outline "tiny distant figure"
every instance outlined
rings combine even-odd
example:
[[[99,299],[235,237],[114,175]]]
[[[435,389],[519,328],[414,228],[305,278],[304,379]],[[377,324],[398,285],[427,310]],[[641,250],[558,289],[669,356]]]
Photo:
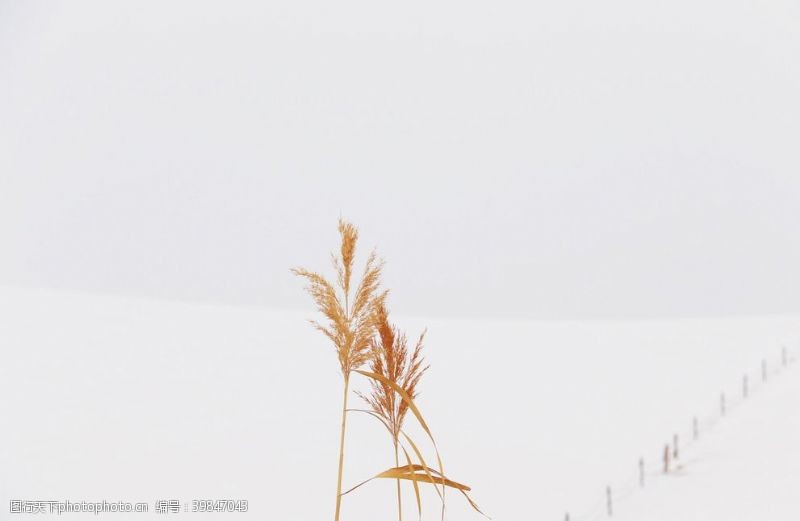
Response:
[[[679,451],[678,436],[676,433],[673,437],[673,459],[677,460],[678,458],[679,460]]]
[[[663,458],[664,466],[663,472],[666,474],[669,473],[670,461],[670,448],[668,443],[664,448],[664,454]]]

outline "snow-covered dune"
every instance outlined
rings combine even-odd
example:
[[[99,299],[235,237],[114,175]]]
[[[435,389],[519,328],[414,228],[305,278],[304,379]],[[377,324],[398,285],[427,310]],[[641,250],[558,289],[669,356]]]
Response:
[[[0,505],[12,499],[124,500],[153,502],[159,499],[248,499],[249,513],[200,515],[212,519],[318,520],[331,518],[334,501],[341,382],[332,348],[304,321],[314,313],[167,302],[4,288],[0,292],[0,410],[5,426],[0,431]],[[695,320],[550,322],[394,317],[412,336],[428,326],[426,354],[431,368],[421,386],[420,406],[435,433],[449,475],[472,486],[475,500],[495,519],[563,519],[566,511],[580,513],[601,498],[605,484],[627,479],[643,455],[650,462],[674,433],[690,430],[692,417],[714,413],[722,390],[735,397],[744,371],[757,383],[761,360],[768,357],[771,371],[780,358],[782,344],[796,354],[800,316],[776,316]],[[800,485],[797,463],[782,460],[798,421],[779,437],[768,438],[769,427],[797,409],[798,389],[790,368],[771,391],[768,385],[705,436],[697,463],[686,466],[685,479],[663,480],[628,502],[641,519],[707,519],[703,517],[656,517],[683,496],[689,506],[724,496],[722,488],[711,490],[712,470],[743,482],[752,460],[735,449],[749,442],[752,456],[764,449],[765,459],[753,470],[752,481],[767,481],[767,467],[782,484],[775,498],[734,494],[727,498],[733,508],[749,501],[753,520],[797,518],[761,509],[753,501],[790,501],[787,491]],[[373,419],[353,415],[349,428],[345,482],[350,485],[392,465],[390,444]],[[343,520],[371,520],[393,515],[393,484],[373,481],[344,499]],[[451,520],[478,519],[457,495],[450,494],[447,508]],[[424,495],[426,517],[439,516],[433,492]]]

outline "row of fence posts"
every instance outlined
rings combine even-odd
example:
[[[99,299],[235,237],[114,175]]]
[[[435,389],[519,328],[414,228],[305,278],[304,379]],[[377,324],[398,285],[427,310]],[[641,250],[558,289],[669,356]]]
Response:
[[[679,439],[678,434],[674,434],[671,448],[669,443],[664,446],[663,455],[663,473],[666,474],[670,473],[671,462],[679,459]],[[609,484],[605,489],[606,503],[606,512],[608,517],[613,517],[613,499],[612,488]],[[645,459],[641,457],[638,463],[639,484],[640,488],[645,488]],[[699,440],[699,419],[695,416],[692,420],[692,436],[694,441]],[[747,373],[742,378],[742,395],[743,399],[747,398],[749,394],[749,383]],[[768,378],[768,367],[766,359],[762,359],[761,366],[761,374],[762,382],[767,382]],[[720,396],[720,414],[723,418],[726,414],[726,396],[723,391]],[[789,362],[787,349],[784,346],[781,351],[781,363],[782,367],[787,368]],[[565,521],[570,521],[570,515],[568,511],[565,516]]]

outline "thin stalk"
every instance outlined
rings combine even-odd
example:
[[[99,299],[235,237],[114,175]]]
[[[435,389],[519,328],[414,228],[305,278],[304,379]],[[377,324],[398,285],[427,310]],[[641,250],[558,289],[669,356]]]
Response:
[[[346,430],[347,406],[347,402],[349,386],[349,375],[345,376],[344,386],[341,429],[339,458],[336,501],[335,516],[335,521],[339,521],[340,517],[341,498],[344,457],[344,447]]]
[[[341,498],[344,457],[344,447],[346,431],[347,408],[347,404],[349,385],[349,372],[344,376],[344,387],[342,413],[342,419],[340,439],[340,446],[337,485],[337,492],[335,514],[335,521],[339,521],[340,517]],[[349,294],[345,291],[345,317],[347,317],[348,327],[350,322],[349,309]]]
[[[396,480],[397,493],[398,515],[398,521],[402,521],[402,510],[401,489],[401,485],[400,478]],[[395,457],[395,467],[399,467],[398,443],[396,439],[394,443]]]

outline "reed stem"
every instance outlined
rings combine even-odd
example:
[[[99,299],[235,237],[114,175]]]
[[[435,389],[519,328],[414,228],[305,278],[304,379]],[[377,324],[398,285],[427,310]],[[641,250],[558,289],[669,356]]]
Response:
[[[335,521],[339,521],[340,517],[340,512],[342,493],[342,484],[344,457],[344,447],[346,430],[347,406],[347,402],[349,387],[349,374],[345,376],[344,387],[342,413],[342,419],[340,441],[338,472],[335,517]]]
[[[397,493],[398,515],[398,521],[402,521],[402,510],[401,487],[401,482],[399,478],[396,481]],[[399,468],[398,442],[395,439],[394,447],[395,451],[395,466]]]

